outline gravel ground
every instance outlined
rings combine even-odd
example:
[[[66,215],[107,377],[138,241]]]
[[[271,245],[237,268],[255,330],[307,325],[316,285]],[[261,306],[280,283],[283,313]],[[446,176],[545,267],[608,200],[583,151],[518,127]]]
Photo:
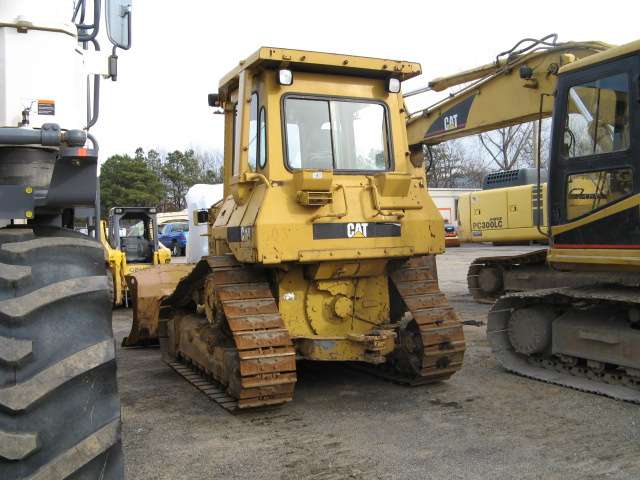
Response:
[[[229,415],[160,362],[158,349],[119,349],[119,383],[122,397],[127,478],[134,479],[353,479],[640,479],[640,408],[632,405],[510,375],[497,366],[487,343],[483,326],[465,328],[467,347],[464,368],[446,383],[414,388],[399,386],[341,366],[301,364],[294,402],[275,410]],[[450,250],[438,259],[441,286],[464,320],[485,320],[488,306],[475,304],[467,293],[465,276],[468,264],[475,257],[500,252],[508,255],[528,248],[468,246]],[[119,309],[114,312],[114,330],[119,340],[129,332],[131,310]]]

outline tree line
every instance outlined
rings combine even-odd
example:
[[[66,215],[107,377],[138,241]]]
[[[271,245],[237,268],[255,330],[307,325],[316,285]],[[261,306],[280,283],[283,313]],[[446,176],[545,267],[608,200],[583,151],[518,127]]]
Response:
[[[213,184],[222,182],[223,157],[220,151],[203,151],[192,149],[163,152],[152,149],[146,152],[142,148],[138,148],[133,155],[119,154],[109,157],[101,166],[100,182],[101,212],[104,218],[110,208],[116,206],[153,206],[158,208],[160,212],[181,210],[186,208],[185,196],[189,188],[195,184],[202,183]]]

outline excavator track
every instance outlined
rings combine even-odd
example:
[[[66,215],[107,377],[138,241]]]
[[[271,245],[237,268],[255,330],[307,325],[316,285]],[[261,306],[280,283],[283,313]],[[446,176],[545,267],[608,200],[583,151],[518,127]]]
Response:
[[[279,405],[292,400],[296,379],[295,351],[263,271],[240,264],[231,257],[207,257],[209,272],[204,281],[204,300],[209,320],[225,324],[221,326],[225,334],[224,345],[218,345],[218,355],[214,354],[213,370],[182,354],[178,357],[185,365],[174,362],[169,363],[171,367],[213,400],[229,411]]]
[[[408,385],[421,385],[443,381],[449,378],[462,367],[465,348],[463,327],[454,309],[450,305],[445,294],[440,291],[438,284],[437,273],[434,256],[414,257],[393,268],[390,274],[390,280],[397,291],[414,325],[408,325],[407,331],[414,327],[415,344],[411,350],[411,354],[419,357],[412,371],[397,368],[397,364],[386,364],[379,366],[364,366],[366,371],[389,380]],[[399,349],[403,349],[405,341],[400,331]],[[410,341],[411,337],[404,336]]]
[[[615,286],[590,286],[543,289],[509,294],[502,297],[494,304],[488,315],[487,334],[489,343],[500,365],[509,371],[525,377],[633,403],[640,404],[640,370],[607,363],[607,369],[593,367],[585,360],[569,363],[556,355],[526,355],[516,352],[509,338],[510,320],[513,314],[518,308],[536,305],[546,306],[563,311],[584,312],[591,308],[601,308],[609,311],[640,308],[639,288]],[[601,318],[603,323],[609,321],[605,314]],[[607,343],[615,342],[609,339]]]
[[[502,276],[502,272],[506,269],[510,269],[545,263],[547,250],[543,249],[519,255],[487,257],[481,257],[474,260],[468,269],[467,278],[467,282],[469,291],[475,300],[480,303],[492,304],[500,297],[505,294],[504,284]],[[481,288],[482,276],[487,276],[486,282],[490,283],[490,288]]]

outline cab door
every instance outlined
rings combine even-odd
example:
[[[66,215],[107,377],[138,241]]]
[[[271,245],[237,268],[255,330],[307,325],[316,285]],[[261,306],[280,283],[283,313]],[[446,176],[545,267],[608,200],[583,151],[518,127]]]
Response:
[[[636,53],[625,57],[562,75],[559,81],[554,114],[551,160],[550,201],[550,220],[552,227],[553,247],[557,249],[601,249],[640,248],[640,191],[639,144],[640,134],[638,86],[640,71],[640,55]]]

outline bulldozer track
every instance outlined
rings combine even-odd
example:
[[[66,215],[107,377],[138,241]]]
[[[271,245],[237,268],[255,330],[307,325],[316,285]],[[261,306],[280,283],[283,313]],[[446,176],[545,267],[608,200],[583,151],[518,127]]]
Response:
[[[295,351],[289,334],[280,315],[264,271],[240,264],[229,256],[207,257],[210,270],[204,283],[206,309],[217,308],[223,315],[233,345],[226,349],[237,354],[237,366],[231,372],[209,371],[201,366],[196,366],[204,378],[209,375],[219,382],[227,375],[226,395],[236,401],[235,406],[226,398],[220,395],[220,386],[203,378],[196,384],[193,380],[195,373],[191,371],[190,378],[184,375],[185,370],[172,367],[212,399],[228,410],[280,405],[292,400],[296,377]]]
[[[479,303],[492,304],[501,296],[505,293],[504,290],[499,291],[492,294],[488,294],[481,289],[479,283],[479,276],[481,271],[486,268],[511,268],[515,266],[544,263],[546,259],[547,249],[539,250],[519,255],[487,257],[482,257],[474,259],[468,270],[467,277],[467,282],[469,291],[474,299]]]
[[[494,305],[488,314],[487,338],[499,364],[509,371],[525,377],[545,382],[633,403],[640,404],[640,377],[629,375],[618,369],[611,371],[598,371],[585,365],[575,366],[565,365],[555,357],[533,358],[515,352],[508,338],[508,322],[513,310],[521,306],[529,306],[536,303],[566,306],[577,304],[582,308],[589,304],[618,306],[622,305],[640,307],[640,302],[637,289],[621,289],[594,286],[581,288],[556,288],[514,293],[502,297]]]
[[[211,376],[205,373],[199,367],[191,366],[180,358],[175,361],[167,363],[174,371],[180,375],[187,381],[203,393],[210,399],[231,413],[235,413],[238,409],[238,401],[227,394],[223,385],[211,378]]]
[[[408,311],[412,316],[418,327],[422,344],[422,360],[420,370],[413,375],[404,374],[386,365],[378,366],[362,366],[366,371],[398,383],[412,385],[422,385],[446,380],[462,367],[465,348],[463,327],[454,309],[450,305],[446,296],[439,289],[434,256],[412,257],[390,272],[390,280],[397,290]]]

